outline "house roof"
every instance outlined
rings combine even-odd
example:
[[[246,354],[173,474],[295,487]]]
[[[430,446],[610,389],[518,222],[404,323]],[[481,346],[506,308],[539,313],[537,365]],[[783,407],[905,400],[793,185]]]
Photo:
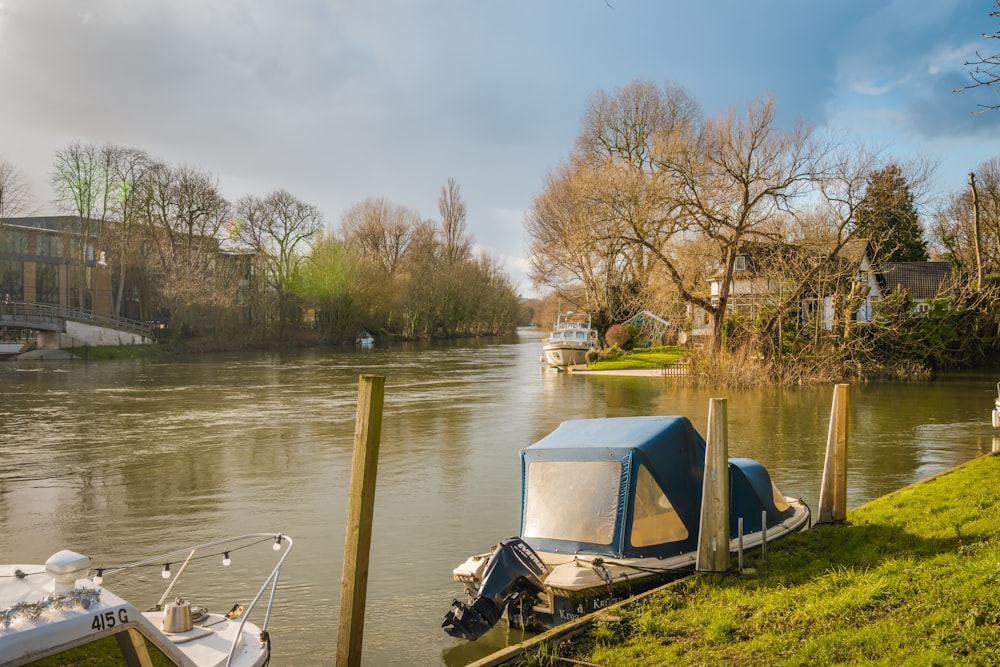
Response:
[[[934,261],[932,262],[898,262],[886,263],[883,270],[879,275],[879,279],[883,286],[885,293],[893,292],[898,288],[906,291],[912,299],[923,300],[934,298],[954,288],[950,263],[946,261]]]
[[[0,223],[9,227],[76,234],[80,234],[81,224],[81,219],[75,216],[34,216],[30,217],[11,217],[0,219]],[[91,224],[95,226],[100,222],[92,219]]]

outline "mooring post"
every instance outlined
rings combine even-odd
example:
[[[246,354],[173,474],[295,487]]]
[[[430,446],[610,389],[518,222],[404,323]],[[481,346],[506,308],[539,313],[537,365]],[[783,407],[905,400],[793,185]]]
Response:
[[[714,398],[710,400],[701,510],[696,570],[706,572],[725,572],[729,566],[729,490],[727,404],[726,399]]]
[[[848,384],[836,384],[833,399],[820,497],[820,502],[817,523],[839,522],[846,520],[847,415],[848,395]]]
[[[344,550],[344,562],[341,586],[340,610],[336,657],[336,667],[358,667],[361,663],[362,645],[373,515],[385,377],[372,375],[361,375],[359,379],[359,391],[350,485],[348,514]]]

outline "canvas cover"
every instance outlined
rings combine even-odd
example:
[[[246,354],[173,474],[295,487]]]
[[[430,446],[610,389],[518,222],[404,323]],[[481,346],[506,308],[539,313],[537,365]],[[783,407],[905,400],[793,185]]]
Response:
[[[534,550],[559,553],[600,555],[611,557],[663,557],[694,551],[697,546],[706,443],[686,417],[652,416],[571,420],[563,423],[547,436],[521,451],[522,469],[522,509],[521,536]],[[747,459],[734,459],[730,461],[732,533],[735,537],[738,517],[744,517],[744,532],[759,530],[762,509],[766,511],[769,526],[792,513],[786,504],[784,512],[775,505],[772,483],[764,467]]]

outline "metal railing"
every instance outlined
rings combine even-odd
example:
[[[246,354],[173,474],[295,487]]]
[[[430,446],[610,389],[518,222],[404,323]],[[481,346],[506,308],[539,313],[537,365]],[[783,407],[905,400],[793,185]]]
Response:
[[[157,328],[155,324],[114,316],[101,315],[85,309],[67,306],[6,300],[0,303],[0,323],[6,317],[24,322],[32,320],[50,322],[62,320],[70,320],[118,330],[154,338]]]

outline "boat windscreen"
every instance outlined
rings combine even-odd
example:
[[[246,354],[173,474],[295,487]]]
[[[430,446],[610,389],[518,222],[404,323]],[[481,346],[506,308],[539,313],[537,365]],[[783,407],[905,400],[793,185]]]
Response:
[[[621,463],[617,461],[534,461],[528,464],[522,535],[527,538],[535,537],[610,546],[614,535],[615,522],[618,509]]]
[[[772,483],[771,487],[772,491],[773,501],[777,509],[781,512],[788,510],[791,506],[788,502],[785,497],[776,486]]]
[[[688,539],[689,532],[679,517],[663,491],[644,465],[639,465],[633,499],[633,519],[629,542],[635,547],[653,546]]]

